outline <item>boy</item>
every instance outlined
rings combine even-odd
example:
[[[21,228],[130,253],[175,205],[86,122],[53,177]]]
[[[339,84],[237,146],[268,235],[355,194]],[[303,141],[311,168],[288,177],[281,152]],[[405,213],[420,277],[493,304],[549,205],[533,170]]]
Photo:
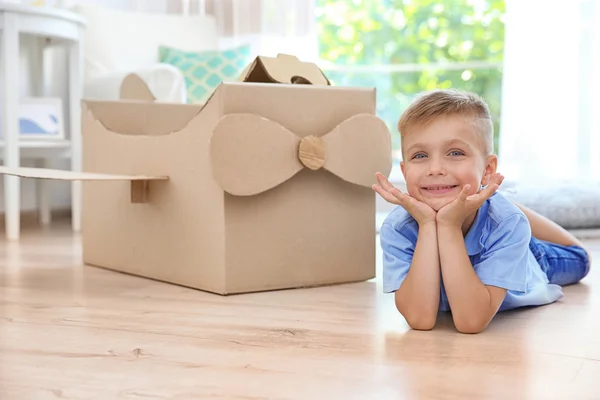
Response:
[[[590,266],[589,254],[578,240],[558,225],[526,208],[512,203],[496,191],[504,178],[496,172],[498,158],[493,153],[493,126],[487,104],[476,95],[455,90],[435,90],[416,99],[401,116],[398,126],[402,140],[402,156],[401,168],[406,182],[408,195],[393,187],[383,175],[377,174],[378,184],[372,188],[387,201],[401,206],[393,210],[383,223],[380,232],[383,260],[384,292],[394,292],[396,307],[413,329],[428,330],[434,328],[438,310],[451,311],[455,327],[461,333],[479,333],[486,327],[498,311],[527,306],[548,304],[562,298],[562,286],[577,282],[588,274]]]

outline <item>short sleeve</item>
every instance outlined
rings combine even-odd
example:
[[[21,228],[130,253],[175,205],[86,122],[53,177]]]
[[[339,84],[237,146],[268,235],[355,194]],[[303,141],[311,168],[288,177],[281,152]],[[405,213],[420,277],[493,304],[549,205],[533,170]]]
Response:
[[[527,278],[529,258],[529,245],[531,237],[531,229],[528,221],[523,214],[513,214],[500,222],[491,232],[483,244],[484,249],[481,254],[479,260],[472,266],[483,284],[500,287],[512,291],[525,292],[527,288]]]
[[[405,279],[408,273],[413,257],[415,245],[407,236],[411,236],[412,231],[407,227],[406,235],[396,229],[389,223],[383,223],[380,229],[380,242],[382,250],[383,278],[383,291],[386,293],[397,291]]]

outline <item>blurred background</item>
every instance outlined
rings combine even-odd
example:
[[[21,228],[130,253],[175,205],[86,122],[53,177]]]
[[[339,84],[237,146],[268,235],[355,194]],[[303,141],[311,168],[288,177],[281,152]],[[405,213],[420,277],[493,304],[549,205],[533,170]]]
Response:
[[[10,2],[41,8],[67,10],[85,18],[83,47],[84,63],[84,97],[117,98],[120,80],[129,72],[137,72],[148,84],[158,100],[202,103],[219,82],[235,78],[256,55],[275,56],[279,53],[290,53],[305,61],[316,62],[335,85],[376,87],[377,91],[377,113],[388,125],[393,137],[395,163],[391,179],[401,184],[402,178],[398,167],[400,140],[395,126],[402,111],[418,93],[435,88],[456,88],[470,90],[480,95],[488,102],[494,119],[496,151],[500,158],[500,170],[507,178],[507,185],[576,183],[578,188],[597,187],[600,180],[600,117],[599,108],[600,2],[596,0],[331,0],[53,0],[22,1],[14,0]],[[64,49],[51,47],[50,62],[45,64],[45,93],[68,99]],[[210,76],[205,69],[216,56],[229,60]],[[22,75],[21,89],[25,95],[29,85],[26,76]],[[20,44],[25,59],[27,43],[25,38]]]

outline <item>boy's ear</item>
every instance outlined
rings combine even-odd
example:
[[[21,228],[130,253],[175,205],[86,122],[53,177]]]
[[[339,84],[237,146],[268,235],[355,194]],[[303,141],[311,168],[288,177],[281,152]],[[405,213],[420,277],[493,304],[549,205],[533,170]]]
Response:
[[[406,181],[405,167],[404,163],[402,160],[400,163],[401,170],[404,178]]]
[[[498,159],[496,155],[491,155],[486,158],[486,164],[484,172],[482,179],[482,185],[487,185],[489,181],[490,176],[496,173],[497,167]]]

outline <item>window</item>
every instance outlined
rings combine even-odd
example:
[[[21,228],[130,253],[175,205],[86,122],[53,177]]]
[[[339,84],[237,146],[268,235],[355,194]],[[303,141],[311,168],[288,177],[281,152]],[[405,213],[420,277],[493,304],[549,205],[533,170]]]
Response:
[[[488,102],[495,124],[495,146],[497,152],[501,105],[502,65],[504,46],[504,23],[505,5],[503,0],[316,0],[316,19],[319,42],[319,65],[335,85],[377,87],[378,114],[392,131],[394,156],[396,160],[400,159],[400,143],[396,125],[400,114],[411,100],[420,92],[436,88],[455,88],[472,91],[480,95]]]

